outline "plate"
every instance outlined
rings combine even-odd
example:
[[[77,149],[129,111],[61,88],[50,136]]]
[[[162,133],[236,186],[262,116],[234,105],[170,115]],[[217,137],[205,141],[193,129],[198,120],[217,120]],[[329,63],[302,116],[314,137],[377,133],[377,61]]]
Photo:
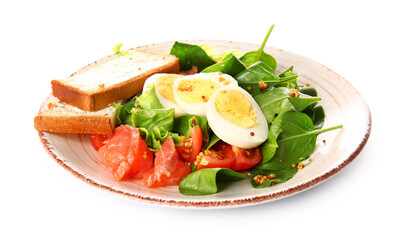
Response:
[[[324,127],[342,124],[342,129],[318,135],[315,152],[311,155],[313,161],[310,165],[301,170],[291,179],[284,183],[267,188],[259,189],[253,189],[248,181],[234,182],[217,194],[202,196],[190,196],[179,194],[177,186],[150,189],[143,186],[140,180],[118,182],[113,178],[111,173],[102,167],[98,154],[91,145],[90,136],[83,134],[62,134],[43,132],[39,132],[40,139],[44,147],[51,157],[72,174],[92,186],[145,203],[158,204],[177,207],[206,208],[221,208],[245,206],[273,201],[304,191],[330,178],[353,160],[363,148],[369,138],[371,127],[371,117],[369,107],[363,98],[353,86],[341,76],[330,69],[312,60],[284,50],[266,47],[264,51],[276,57],[278,64],[277,72],[294,65],[294,71],[301,74],[297,81],[303,84],[308,83],[317,89],[319,96],[323,99],[319,102],[324,108],[326,116]],[[219,51],[236,49],[245,52],[259,49],[259,45],[239,42],[212,40],[196,40],[192,41],[180,41],[195,44],[205,44],[215,47]],[[135,48],[160,53],[168,53],[174,42],[165,42],[142,46]],[[114,55],[110,55],[86,66],[73,74],[79,73],[108,60]]]

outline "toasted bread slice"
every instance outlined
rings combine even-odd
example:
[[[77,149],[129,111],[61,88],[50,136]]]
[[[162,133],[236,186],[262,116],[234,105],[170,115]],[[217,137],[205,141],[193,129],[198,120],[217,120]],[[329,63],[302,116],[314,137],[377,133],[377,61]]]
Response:
[[[156,73],[179,73],[179,60],[175,56],[152,53],[137,50],[133,50],[128,54],[124,56],[113,55],[104,59],[93,66],[79,72],[68,79],[56,80],[51,81],[53,93],[53,95],[62,101],[85,111],[96,111],[104,108],[108,105],[114,102],[129,98],[142,90],[144,82],[147,78]]]
[[[117,120],[116,116],[118,111],[112,105],[100,110],[92,112],[84,111],[63,102],[52,96],[50,96],[44,104],[44,108],[34,119],[34,125],[35,129],[41,131],[65,133],[74,133],[97,134],[111,134],[115,127]]]

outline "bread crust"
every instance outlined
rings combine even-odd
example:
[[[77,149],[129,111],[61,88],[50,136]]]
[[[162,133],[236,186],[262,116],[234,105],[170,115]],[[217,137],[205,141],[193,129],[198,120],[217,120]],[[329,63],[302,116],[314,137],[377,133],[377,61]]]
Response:
[[[39,115],[34,118],[34,126],[36,130],[41,131],[63,133],[73,133],[96,134],[101,134],[108,135],[112,134],[115,125],[114,120],[108,117],[82,116],[58,116],[60,117],[53,116],[49,116]]]
[[[167,63],[157,68],[146,71],[135,77],[111,86],[99,88],[95,91],[84,91],[69,85],[60,80],[52,80],[51,82],[53,95],[62,101],[85,111],[96,111],[104,108],[108,105],[114,102],[129,98],[142,91],[143,85],[147,78],[156,73],[179,73],[180,68],[179,63],[179,59],[170,55],[160,55],[170,60]]]

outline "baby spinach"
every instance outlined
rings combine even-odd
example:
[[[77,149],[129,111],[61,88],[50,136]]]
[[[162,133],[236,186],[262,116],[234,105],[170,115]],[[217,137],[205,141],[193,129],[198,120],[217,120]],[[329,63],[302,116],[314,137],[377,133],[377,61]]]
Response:
[[[261,61],[268,65],[271,68],[275,70],[277,66],[277,62],[274,57],[270,55],[265,53],[263,50],[272,31],[275,25],[271,25],[264,39],[260,48],[256,51],[252,51],[245,54],[240,58],[240,61],[244,63],[247,67],[259,61]]]
[[[269,66],[262,62],[257,62],[252,65],[245,70],[236,75],[235,78],[238,82],[239,86],[240,86],[246,90],[253,96],[260,94],[265,91],[279,85],[287,84],[293,81],[296,86],[296,80],[299,75],[295,74],[284,77],[279,77]],[[262,82],[268,85],[264,89],[260,89],[260,83]]]
[[[284,81],[274,86],[277,87],[286,87],[295,89],[299,89],[298,85],[297,84],[296,79],[297,79],[299,75],[293,72],[293,66],[290,67],[279,75],[280,79],[290,79],[295,78],[295,80],[291,81]]]
[[[277,141],[278,147],[273,157],[269,162],[256,166],[257,169],[270,170],[278,170],[286,168],[298,163],[304,159],[308,158],[310,154],[314,151],[316,143],[316,139],[319,134],[336,129],[342,128],[342,125],[340,125],[320,130],[316,130],[311,119],[305,113],[297,112],[285,112],[278,115],[271,124],[279,126],[282,130],[278,137]]]
[[[290,179],[298,172],[298,168],[294,167],[294,168],[290,166],[286,168],[278,170],[271,171],[269,170],[263,170],[255,169],[250,172],[250,181],[253,188],[262,188],[269,187],[272,185],[285,182]],[[270,174],[275,174],[276,178],[265,181],[264,183],[258,184],[253,178],[257,176],[258,175],[267,176]]]
[[[213,59],[211,59],[203,49],[197,45],[193,45],[176,41],[170,50],[170,54],[175,56],[179,58],[180,67],[181,71],[186,71],[192,69],[193,66],[197,66],[199,71],[201,71],[207,67],[216,63]]]
[[[300,94],[299,97],[291,97],[290,93],[291,89],[289,88],[281,87],[279,88],[274,88],[267,91],[254,97],[254,98],[262,110],[264,114],[269,123],[271,123],[277,115],[284,112],[293,111],[301,111],[311,104],[321,100],[321,98],[317,97],[312,97],[304,94]]]
[[[217,143],[219,140],[220,142],[220,138],[213,133],[212,132],[211,138],[210,136],[209,141],[207,145],[204,149],[205,150],[207,150]]]
[[[181,180],[179,186],[179,190],[182,194],[191,195],[206,195],[213,194],[218,192],[219,188],[223,186],[222,183],[247,179],[249,175],[239,173],[229,169],[223,168],[206,168],[208,169],[203,169],[193,172]]]
[[[205,44],[200,44],[202,45],[198,45],[207,53],[207,55],[211,58],[216,62],[217,62],[221,61],[224,57],[230,53],[232,53],[238,58],[239,58],[244,55],[243,53],[238,50],[225,51],[218,53],[215,47],[212,47]]]
[[[222,60],[222,61],[208,67],[202,70],[201,72],[205,73],[210,72],[220,72],[228,74],[232,76],[234,76],[247,68],[245,66],[233,53],[228,53]]]
[[[324,110],[322,106],[318,105],[313,108],[314,114],[313,123],[315,128],[317,129],[321,129],[323,126],[325,118],[325,114]]]
[[[302,86],[298,88],[300,89],[299,90],[300,92],[305,94],[311,96],[315,97],[319,95],[318,94],[315,88],[311,87]]]
[[[278,147],[277,139],[282,130],[278,124],[273,124],[275,125],[271,125],[270,128],[267,141],[262,144],[261,147],[262,151],[262,155],[263,157],[261,162],[262,164],[266,163],[271,160],[275,153]]]

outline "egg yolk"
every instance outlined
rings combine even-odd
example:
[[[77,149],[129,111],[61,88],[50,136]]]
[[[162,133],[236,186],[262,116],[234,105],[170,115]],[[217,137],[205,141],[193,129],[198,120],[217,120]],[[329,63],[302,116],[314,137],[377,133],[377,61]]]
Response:
[[[207,102],[212,95],[220,86],[219,84],[207,79],[192,78],[186,80],[180,81],[176,90],[176,94],[181,100],[185,102],[192,103]]]
[[[215,106],[218,113],[226,120],[240,127],[247,128],[251,128],[257,123],[256,119],[256,115],[254,110],[251,104],[244,94],[237,90],[221,90],[219,94],[216,97],[215,102]]]
[[[175,103],[175,101],[173,93],[173,87],[175,79],[182,77],[184,75],[172,74],[161,75],[158,79],[156,79],[155,85],[157,93],[166,99],[170,101]]]

